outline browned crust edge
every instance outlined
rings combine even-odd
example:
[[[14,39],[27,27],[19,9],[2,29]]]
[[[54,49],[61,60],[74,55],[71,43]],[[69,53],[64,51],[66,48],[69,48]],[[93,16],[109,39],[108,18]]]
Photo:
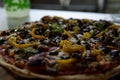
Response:
[[[29,70],[17,68],[16,66],[10,64],[5,62],[1,55],[0,56],[0,65],[5,68],[9,70],[13,73],[16,74],[16,75],[21,77],[34,79],[35,78],[42,79],[57,80],[64,80],[62,79],[67,80],[105,80],[109,79],[109,78],[114,76],[120,73],[120,65],[109,71],[104,74],[100,74],[92,75],[93,74],[89,75],[79,74],[74,75],[70,76],[72,75],[58,76],[53,76],[47,75],[37,74],[29,71]]]

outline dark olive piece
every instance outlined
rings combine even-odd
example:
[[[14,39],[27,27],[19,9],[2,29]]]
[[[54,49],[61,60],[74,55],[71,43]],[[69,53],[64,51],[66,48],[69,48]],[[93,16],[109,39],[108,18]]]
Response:
[[[7,31],[1,31],[0,36],[6,36],[8,34]]]
[[[69,59],[71,57],[68,55],[63,55],[65,56],[60,56],[61,59]]]
[[[48,55],[58,55],[58,51],[52,51],[48,53],[50,54]]]
[[[45,62],[44,58],[40,58],[42,57],[35,59],[29,61],[27,65],[30,66],[44,66],[46,64],[46,60]]]
[[[116,58],[120,56],[119,53],[120,55],[120,50],[111,50],[110,53],[111,58]]]
[[[0,45],[4,44],[5,40],[4,38],[0,38]]]
[[[77,41],[78,39],[77,35],[73,34],[73,36]]]
[[[78,26],[81,27],[83,25],[81,21],[81,20],[78,19],[77,22],[78,22]]]
[[[51,42],[50,41],[49,39],[45,39],[42,43],[47,45]]]
[[[34,41],[35,39],[31,37],[30,39],[29,37],[29,41]]]
[[[18,44],[25,44],[24,41],[19,41]]]
[[[101,49],[104,53],[105,54],[109,53],[110,52],[110,48],[109,48],[105,46],[100,46],[99,49],[100,47],[100,51]]]
[[[86,44],[85,46],[87,50],[90,50],[90,44]]]
[[[118,36],[119,36],[117,29],[113,29],[112,32],[113,35],[117,37]]]
[[[14,48],[14,53],[17,54],[19,54],[22,50],[20,48],[16,48],[15,50]]]
[[[79,40],[78,39],[77,44],[81,44],[81,40]]]
[[[62,34],[62,39],[64,40],[68,38],[69,37],[65,34]]]
[[[6,48],[5,51],[5,53],[9,53],[10,49],[11,48]]]
[[[85,28],[81,31],[85,32],[89,32],[90,30],[90,28]]]
[[[9,50],[10,49],[14,47],[12,45],[8,45]]]
[[[47,23],[51,21],[53,19],[49,16],[45,16],[41,19],[43,23]]]
[[[79,59],[81,59],[82,55],[79,51],[79,53],[75,52],[77,53],[72,53],[71,57]]]
[[[81,64],[80,69],[81,71],[85,70],[88,66],[87,64]]]
[[[95,57],[87,56],[86,55],[85,60],[91,61],[95,61],[96,60]]]
[[[42,42],[46,39],[39,39],[39,42]]]

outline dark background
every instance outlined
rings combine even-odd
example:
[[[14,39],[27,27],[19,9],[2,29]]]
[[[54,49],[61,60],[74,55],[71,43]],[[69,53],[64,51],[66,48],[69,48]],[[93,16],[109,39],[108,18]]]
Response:
[[[30,0],[31,4],[31,8],[36,9],[46,9],[59,10],[63,10],[78,11],[93,12],[109,13],[119,13],[120,11],[120,0],[71,0],[70,6],[67,8],[66,9],[61,6],[59,2],[59,0]],[[4,1],[0,0],[0,7],[3,7],[3,2]],[[104,1],[104,4],[101,5],[99,1]]]

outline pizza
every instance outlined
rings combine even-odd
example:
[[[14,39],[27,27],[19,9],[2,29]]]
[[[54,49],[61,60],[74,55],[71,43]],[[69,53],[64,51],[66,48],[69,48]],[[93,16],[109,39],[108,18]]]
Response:
[[[11,72],[19,76],[27,78],[36,79],[42,79],[67,80],[103,80],[101,79],[106,80],[113,76],[119,74],[120,70],[120,26],[113,23],[111,21],[101,20],[79,19],[72,18],[66,19],[63,18],[58,16],[43,16],[39,21],[31,22],[27,22],[17,27],[2,31],[0,31],[0,65],[7,69]]]

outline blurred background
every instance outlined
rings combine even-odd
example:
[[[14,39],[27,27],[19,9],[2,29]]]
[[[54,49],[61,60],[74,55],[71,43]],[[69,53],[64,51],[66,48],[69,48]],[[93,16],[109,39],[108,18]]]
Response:
[[[78,11],[93,12],[108,13],[119,13],[120,11],[120,0],[36,0],[30,0],[31,4],[31,8],[34,9],[43,9],[58,10],[63,10],[74,11]],[[0,7],[3,7],[3,2],[4,1],[0,0]],[[67,1],[70,1],[70,5],[66,5],[67,3]],[[61,5],[60,2],[60,1],[61,1]],[[66,1],[66,4],[65,3]]]

